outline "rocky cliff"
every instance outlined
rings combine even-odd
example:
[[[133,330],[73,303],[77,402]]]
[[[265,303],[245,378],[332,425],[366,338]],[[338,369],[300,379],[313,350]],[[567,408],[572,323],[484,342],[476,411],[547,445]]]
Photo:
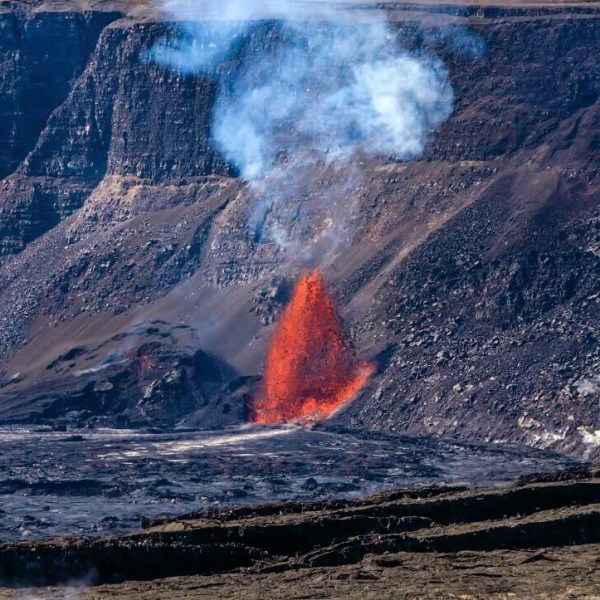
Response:
[[[2,110],[0,172],[0,341],[2,378],[0,417],[5,421],[72,419],[78,422],[173,423],[189,417],[195,424],[217,425],[244,419],[262,364],[273,323],[301,264],[282,259],[280,248],[259,239],[247,227],[250,192],[211,145],[210,117],[215,94],[214,79],[177,73],[146,60],[148,48],[178,28],[148,16],[134,17],[91,5],[86,13],[62,5],[60,12],[43,4],[30,12],[7,8],[2,12],[0,104]],[[402,163],[385,157],[364,163],[361,181],[352,189],[350,242],[327,261],[325,275],[339,302],[358,353],[379,363],[379,372],[361,396],[335,418],[355,426],[483,440],[516,442],[597,455],[600,441],[597,405],[600,388],[599,312],[600,300],[600,217],[597,200],[600,151],[600,11],[595,3],[560,6],[428,7],[389,5],[389,12],[407,48],[438,53],[449,67],[456,100],[455,112],[432,139],[422,160]],[[344,170],[315,166],[307,201],[300,199],[287,226],[292,240],[312,239],[320,231],[322,215],[310,207],[323,182],[345,181]],[[247,51],[258,53],[271,28],[263,22],[253,29]],[[207,359],[217,371],[202,394],[202,366]],[[43,50],[55,37],[69,42],[59,53]],[[223,77],[235,64],[221,67]]]

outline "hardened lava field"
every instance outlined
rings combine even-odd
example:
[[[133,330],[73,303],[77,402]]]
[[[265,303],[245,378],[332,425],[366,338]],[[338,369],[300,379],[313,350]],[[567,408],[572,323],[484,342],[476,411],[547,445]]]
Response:
[[[285,500],[356,497],[386,489],[445,484],[474,485],[509,483],[524,474],[576,465],[577,461],[546,452],[341,430],[307,429],[294,426],[264,427],[248,426],[219,432],[181,432],[158,434],[111,430],[59,432],[39,432],[22,429],[3,429],[0,433],[0,497],[2,504],[0,515],[0,537],[4,540],[25,540],[60,535],[120,533],[138,529],[144,519],[181,514],[192,510]]]

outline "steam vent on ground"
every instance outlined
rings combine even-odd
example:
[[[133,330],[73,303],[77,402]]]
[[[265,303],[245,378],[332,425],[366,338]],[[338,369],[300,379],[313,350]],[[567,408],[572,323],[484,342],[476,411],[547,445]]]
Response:
[[[600,3],[595,0],[375,3],[358,0],[0,0],[0,599],[382,598],[496,600],[508,598],[558,600],[600,598],[600,410]]]

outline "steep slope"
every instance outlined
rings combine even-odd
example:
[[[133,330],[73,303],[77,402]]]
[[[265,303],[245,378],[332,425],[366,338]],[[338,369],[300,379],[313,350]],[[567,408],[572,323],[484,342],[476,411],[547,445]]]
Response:
[[[586,454],[598,453],[600,358],[597,335],[600,286],[598,189],[600,85],[600,13],[595,3],[559,7],[397,7],[391,13],[408,48],[435,50],[449,66],[456,97],[456,111],[432,139],[423,160],[401,163],[384,158],[364,164],[361,179],[351,179],[342,168],[314,167],[305,196],[289,209],[288,236],[297,243],[308,244],[323,230],[326,216],[340,221],[340,245],[321,257],[327,279],[339,302],[359,355],[378,361],[379,373],[360,397],[336,418],[345,423],[379,429],[528,443]],[[205,78],[180,75],[142,60],[151,44],[171,31],[153,21],[127,18],[106,26],[88,63],[18,169],[0,184],[0,239],[4,257],[0,273],[0,344],[3,387],[0,393],[1,420],[49,420],[94,408],[94,418],[123,415],[141,402],[146,387],[166,375],[160,369],[138,376],[139,347],[158,338],[185,361],[201,349],[232,365],[222,384],[236,372],[249,376],[260,374],[272,326],[305,260],[257,237],[247,226],[253,196],[211,146],[210,117],[215,85]],[[129,380],[127,407],[99,403],[89,390],[106,388],[106,375]],[[174,422],[199,408],[196,400],[174,416],[142,418],[137,410],[133,423]],[[254,383],[244,381],[231,420],[243,419]],[[258,52],[271,27],[263,22],[253,31],[247,51]],[[336,188],[348,195],[344,210],[322,198],[323,190]],[[201,420],[210,426],[212,417],[205,411]]]

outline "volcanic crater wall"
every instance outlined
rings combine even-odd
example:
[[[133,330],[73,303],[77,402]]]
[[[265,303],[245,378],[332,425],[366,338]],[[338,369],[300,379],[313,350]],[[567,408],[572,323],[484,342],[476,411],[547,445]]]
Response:
[[[441,434],[479,440],[521,442],[586,454],[598,454],[600,363],[597,334],[600,293],[598,186],[600,87],[600,18],[593,4],[574,9],[494,8],[451,17],[451,24],[415,7],[390,12],[408,48],[435,51],[448,64],[456,100],[454,113],[431,139],[422,160],[404,163],[384,158],[365,162],[348,233],[354,240],[324,273],[340,305],[358,354],[378,362],[381,370],[361,396],[335,418],[348,425],[421,434]],[[208,78],[180,74],[143,59],[150,46],[172,32],[172,26],[111,13],[64,11],[0,13],[0,109],[6,116],[0,123],[0,339],[1,365],[0,420],[59,419],[69,414],[110,418],[126,412],[135,423],[175,422],[184,415],[169,408],[182,388],[157,383],[181,366],[181,386],[198,385],[193,358],[200,348],[226,362],[209,394],[185,396],[188,415],[200,410],[196,423],[229,422],[244,418],[255,381],[235,377],[260,373],[271,329],[297,273],[285,268],[277,246],[259,241],[247,228],[249,193],[211,144],[210,122],[216,87]],[[289,234],[297,239],[319,231],[319,212],[289,222]],[[344,178],[343,171],[315,166],[314,186]],[[126,380],[126,405],[97,400],[111,386],[117,389]],[[271,30],[262,23],[253,34],[247,51],[259,53]],[[152,390],[162,390],[161,408],[141,417]],[[139,347],[148,349],[143,376],[139,376]],[[234,407],[222,407],[230,380]],[[236,65],[222,65],[222,77]],[[153,380],[152,364],[162,365]]]

